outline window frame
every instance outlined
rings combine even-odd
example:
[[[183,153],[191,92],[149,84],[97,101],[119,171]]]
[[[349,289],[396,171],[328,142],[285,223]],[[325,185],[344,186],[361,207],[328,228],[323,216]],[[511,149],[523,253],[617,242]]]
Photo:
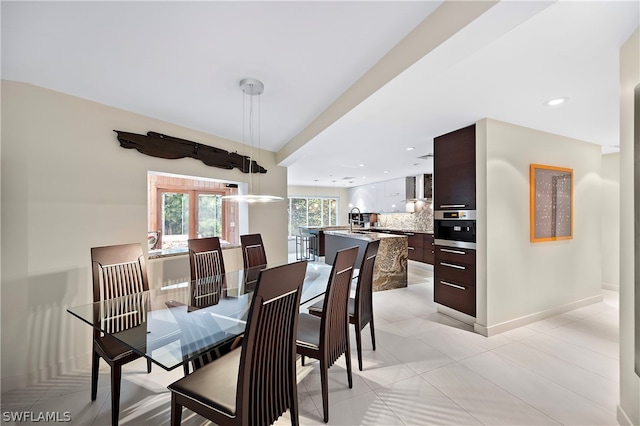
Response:
[[[215,195],[220,196],[237,194],[237,186],[211,179],[180,175],[168,175],[157,172],[148,172],[149,195],[148,204],[148,225],[151,232],[160,231],[159,240],[157,247],[162,250],[163,229],[162,218],[162,193],[180,193],[189,195],[189,239],[198,238],[197,232],[198,214],[198,195]],[[222,199],[221,224],[221,239],[235,245],[239,244],[239,211],[238,206]],[[233,229],[229,226],[233,221],[234,225]],[[207,184],[213,187],[206,188]],[[218,188],[212,186],[220,185]]]
[[[295,230],[292,230],[292,199],[302,199],[306,200],[306,209],[305,213],[306,219],[306,226],[309,226],[309,200],[320,200],[329,202],[334,201],[336,205],[335,212],[335,225],[339,225],[339,208],[340,198],[332,196],[322,196],[292,195],[287,197],[288,203],[288,237],[293,237]],[[324,218],[324,210],[320,206],[321,218],[321,226],[335,226],[330,223],[325,223]]]

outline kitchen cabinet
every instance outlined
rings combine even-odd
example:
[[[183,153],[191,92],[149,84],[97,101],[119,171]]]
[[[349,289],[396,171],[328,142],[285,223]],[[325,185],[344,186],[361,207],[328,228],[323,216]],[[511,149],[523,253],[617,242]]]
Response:
[[[471,316],[475,317],[476,313],[476,250],[447,246],[435,245],[434,286],[434,301],[439,304],[446,306]]]
[[[462,210],[476,210],[476,175],[475,124],[435,138],[434,140],[434,210],[445,210],[449,209]]]
[[[383,191],[384,195],[379,210],[381,212],[406,212],[405,206],[407,202],[403,201],[406,199],[406,178],[399,178],[383,182]]]
[[[408,238],[408,259],[421,262],[423,261],[423,254],[424,238],[423,234],[409,232],[404,233]]]
[[[378,204],[379,194],[376,188],[379,185],[363,185],[350,188],[348,191],[349,197],[349,203],[359,208],[361,212],[378,212]]]
[[[420,262],[433,264],[433,234],[429,233],[421,232],[406,231],[387,229],[383,229],[379,230],[371,230],[374,232],[388,233],[398,235],[403,235],[407,236],[408,242],[408,259]]]
[[[435,262],[435,251],[434,234],[424,234],[423,258],[423,262],[433,265]]]

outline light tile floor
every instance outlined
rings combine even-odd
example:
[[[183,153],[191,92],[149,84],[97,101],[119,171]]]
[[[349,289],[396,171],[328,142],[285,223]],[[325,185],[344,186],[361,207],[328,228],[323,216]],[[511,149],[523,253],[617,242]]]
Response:
[[[344,357],[329,370],[330,425],[423,425],[427,424],[464,425],[482,424],[491,425],[616,425],[616,407],[618,400],[618,293],[603,290],[604,301],[489,338],[473,333],[471,327],[439,313],[433,301],[432,273],[429,268],[410,268],[408,288],[374,293],[377,350],[373,352],[367,327],[364,331],[364,371],[358,371],[354,340],[352,335],[353,389],[348,389]],[[106,368],[101,372],[97,402],[89,401],[89,372],[87,368],[22,389],[1,394],[2,412],[71,412],[71,425],[110,425],[109,376]],[[151,375],[146,373],[146,363],[140,360],[124,367],[120,421],[121,425],[168,425],[170,414],[168,384],[182,376],[181,368],[168,373],[155,366]],[[299,366],[299,386],[300,424],[322,425],[322,402],[317,362],[310,359],[305,367]],[[200,425],[209,423],[186,410],[183,416],[185,425]],[[287,413],[276,424],[290,424]]]

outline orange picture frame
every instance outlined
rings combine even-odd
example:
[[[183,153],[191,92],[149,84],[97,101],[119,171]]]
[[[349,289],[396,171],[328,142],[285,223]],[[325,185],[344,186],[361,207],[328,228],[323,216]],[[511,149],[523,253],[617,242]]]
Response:
[[[530,242],[539,242],[573,239],[573,169],[539,164],[530,164]]]

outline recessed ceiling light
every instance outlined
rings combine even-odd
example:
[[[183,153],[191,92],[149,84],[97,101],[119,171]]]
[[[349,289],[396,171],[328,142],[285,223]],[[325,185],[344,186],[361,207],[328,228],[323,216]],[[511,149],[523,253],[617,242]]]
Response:
[[[415,147],[407,147],[406,149],[407,151],[411,151],[415,149]]]
[[[383,173],[386,174],[390,172],[388,170],[384,170]]]
[[[557,98],[551,99],[545,102],[544,103],[545,106],[556,106],[564,103],[568,101],[570,99],[567,97],[560,97],[562,98]]]
[[[363,167],[366,165],[364,163],[360,163],[359,166],[359,167]]]

